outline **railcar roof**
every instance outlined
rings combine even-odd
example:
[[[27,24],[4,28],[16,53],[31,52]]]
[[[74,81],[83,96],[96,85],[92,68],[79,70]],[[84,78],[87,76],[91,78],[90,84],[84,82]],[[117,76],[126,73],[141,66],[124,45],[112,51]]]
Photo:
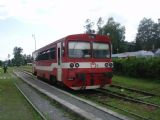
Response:
[[[105,37],[109,42],[111,41],[109,37],[104,35],[94,34],[71,34],[73,35],[69,35],[65,37],[55,41],[41,48],[40,48],[33,52],[33,53],[44,50],[46,48],[50,48],[50,47],[54,45],[52,44],[55,44],[66,39],[78,39],[76,38],[83,39],[88,39],[89,36],[93,36],[94,38],[94,35],[97,39],[101,39]]]

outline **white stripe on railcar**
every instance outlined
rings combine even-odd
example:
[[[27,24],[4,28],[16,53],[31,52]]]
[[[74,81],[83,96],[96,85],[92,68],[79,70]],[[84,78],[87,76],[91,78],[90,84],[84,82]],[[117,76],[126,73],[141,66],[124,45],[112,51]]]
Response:
[[[78,69],[79,68],[105,68],[105,63],[107,62],[92,62],[94,63],[90,62],[75,62],[78,63],[79,65]],[[39,70],[50,71],[51,71],[56,68],[58,68],[58,64],[57,63],[53,63],[49,66],[42,66],[34,65],[35,68]],[[70,68],[70,64],[71,62],[67,63],[63,63],[61,64],[61,68]],[[76,68],[75,65],[75,64],[74,62],[74,67],[72,68]]]

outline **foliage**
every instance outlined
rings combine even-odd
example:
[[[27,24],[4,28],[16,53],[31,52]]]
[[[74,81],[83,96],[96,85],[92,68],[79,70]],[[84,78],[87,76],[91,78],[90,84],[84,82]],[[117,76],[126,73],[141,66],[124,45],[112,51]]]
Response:
[[[32,63],[32,59],[33,59],[31,55],[28,55],[24,54],[23,57],[23,62],[24,64],[22,65],[26,65],[28,63]]]
[[[105,25],[103,25],[104,21],[103,21],[102,17],[99,17],[96,23],[97,27],[97,34],[105,35],[109,35],[112,41],[113,49],[113,53],[116,54],[114,53],[130,52],[140,50],[151,50],[155,51],[156,49],[160,48],[160,21],[157,23],[156,23],[151,19],[143,18],[140,22],[138,27],[138,31],[136,35],[135,41],[130,42],[124,41],[125,39],[125,28],[123,25],[122,27],[120,23],[114,21],[113,17],[108,18],[108,20]],[[83,26],[86,28],[86,33],[93,33],[93,26],[96,24],[89,19],[87,19],[85,23],[87,25]]]
[[[102,21],[100,18],[98,22],[99,23],[98,32],[96,33],[104,35],[109,35],[112,41],[113,49],[113,53],[123,52],[127,50],[124,49],[126,49],[126,45],[124,41],[125,37],[125,27],[120,25],[120,23],[113,21],[115,20],[111,17],[109,17],[107,23],[102,27],[100,27],[100,26],[102,22]]]
[[[15,47],[13,50],[13,52],[14,58],[10,60],[7,61],[9,67],[10,66],[16,66],[27,65],[27,63],[31,63],[32,61],[32,56],[30,55],[25,55],[27,54],[22,55],[23,49],[20,47]]]
[[[101,28],[102,30],[102,25],[104,22],[102,18],[103,17],[100,17],[97,22],[97,27],[100,35],[101,33],[102,35],[102,31]]]
[[[159,48],[160,48],[160,23],[154,23],[152,20],[152,19],[143,18],[143,20],[141,20],[138,28],[138,32],[136,36],[136,50],[153,50]]]
[[[2,66],[2,62],[3,63],[0,59],[0,66]]]
[[[127,46],[126,44],[127,48],[127,52],[132,52],[136,51],[136,46],[135,42],[126,42]]]
[[[148,78],[155,78],[160,79],[160,57],[156,57],[152,58],[133,58],[121,59],[117,59],[113,60],[114,62],[114,72],[119,74],[131,76],[135,77]]]
[[[122,52],[126,52],[128,49],[128,45],[129,43],[125,41],[124,42],[125,36],[125,27],[120,25],[120,23],[115,22],[113,18],[111,16],[108,20],[106,24],[107,25],[102,26],[104,22],[102,18],[100,16],[99,18],[96,25],[97,25],[98,31],[97,29],[97,34],[105,35],[110,36],[110,37],[112,41],[113,49],[113,53]],[[96,31],[93,28],[93,27],[95,23],[93,22],[89,19],[87,19],[85,23],[87,25],[83,26],[86,28],[86,33],[95,33],[92,31]]]
[[[15,65],[18,66],[20,66],[22,63],[22,59],[23,61],[22,57],[22,53],[23,49],[20,47],[15,47],[13,50],[14,60],[13,60]]]
[[[94,25],[94,21],[93,23],[90,19],[86,19],[85,24],[87,25],[84,26],[86,30],[86,33],[92,33],[94,30],[92,28]]]

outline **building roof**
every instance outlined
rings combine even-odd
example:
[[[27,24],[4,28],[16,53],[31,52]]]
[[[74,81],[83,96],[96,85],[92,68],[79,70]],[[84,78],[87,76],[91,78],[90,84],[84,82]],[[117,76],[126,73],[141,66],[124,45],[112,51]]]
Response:
[[[150,51],[139,50],[141,51],[132,52],[128,52],[116,54],[112,54],[112,57],[114,58],[118,57],[117,58],[132,57],[153,57],[154,55],[154,53]]]

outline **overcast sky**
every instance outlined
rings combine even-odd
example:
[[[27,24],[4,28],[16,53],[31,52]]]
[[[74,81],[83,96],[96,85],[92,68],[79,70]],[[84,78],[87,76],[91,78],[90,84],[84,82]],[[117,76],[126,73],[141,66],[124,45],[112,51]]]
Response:
[[[16,46],[23,48],[23,54],[31,54],[35,49],[35,44],[32,34],[35,34],[35,36],[37,43],[36,47],[39,48],[58,39],[66,36],[67,35],[79,33],[83,33],[85,30],[83,26],[85,25],[85,20],[88,18],[95,22],[97,21],[99,17],[103,17],[104,23],[106,23],[109,17],[113,17],[115,21],[119,23],[126,28],[126,41],[133,41],[137,32],[137,28],[139,23],[144,17],[148,18],[152,18],[156,23],[159,17],[160,19],[160,1],[158,0],[98,0],[0,0],[0,60],[6,60],[9,53],[13,58],[13,48]]]

